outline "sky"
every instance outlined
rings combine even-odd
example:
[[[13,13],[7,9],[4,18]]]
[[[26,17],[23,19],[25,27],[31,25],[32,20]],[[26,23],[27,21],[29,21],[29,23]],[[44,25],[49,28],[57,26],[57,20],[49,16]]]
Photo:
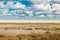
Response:
[[[13,16],[13,17],[17,15],[18,17],[15,18],[18,18],[22,16],[22,19],[23,17],[31,17],[32,15],[33,17],[51,17],[51,15],[53,15],[52,17],[56,14],[58,16],[60,14],[60,4],[59,3],[60,3],[60,1],[59,0],[0,0],[0,9],[1,11],[0,11],[0,16],[7,16],[8,15],[8,16]],[[52,13],[54,13],[52,14]],[[9,18],[9,17],[8,18]]]

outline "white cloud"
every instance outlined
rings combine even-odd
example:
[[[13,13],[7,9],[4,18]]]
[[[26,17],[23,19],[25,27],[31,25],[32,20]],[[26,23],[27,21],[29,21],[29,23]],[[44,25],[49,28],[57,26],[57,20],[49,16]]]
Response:
[[[32,7],[36,10],[40,10],[49,11],[51,12],[51,8],[49,4],[44,5],[44,3],[42,4],[36,4]]]
[[[26,10],[25,12],[28,14],[30,15],[28,16],[33,16],[33,11]]]
[[[60,9],[60,4],[53,4],[53,8],[56,10]]]
[[[41,12],[38,11],[34,13],[37,15],[38,15],[42,13],[43,12]]]
[[[8,6],[6,7],[10,7],[14,8],[15,7],[12,2],[8,1],[6,5]]]
[[[21,14],[20,16],[25,16],[25,14]]]
[[[8,11],[7,9],[5,9],[1,10],[2,14],[0,15],[7,15]]]
[[[53,13],[55,14],[60,14],[60,4],[53,4],[53,11],[57,11],[55,12]]]
[[[7,15],[12,16],[12,12],[14,14],[17,12],[13,11],[10,11],[8,14],[8,9],[0,9],[0,16],[6,16]]]
[[[54,0],[52,1],[59,2],[60,2],[60,0]]]
[[[31,0],[32,3],[42,3],[47,2],[48,3],[52,0]]]
[[[0,8],[6,8],[7,6],[3,4],[4,3],[0,1]]]
[[[3,2],[0,2],[0,8],[4,8],[5,6],[5,9],[1,9],[0,13],[1,11],[2,13],[2,15],[12,15],[10,14],[8,14],[8,9],[9,7],[14,8],[19,8],[24,9],[25,7],[26,6],[22,4],[17,2],[18,3],[14,5],[13,3],[8,1],[6,5],[3,4]],[[15,14],[16,11],[11,11],[11,13],[14,13],[16,16],[16,12]],[[21,10],[18,11],[21,12]]]
[[[17,4],[15,4],[15,8],[25,8],[25,5],[21,4],[22,3],[17,2]]]
[[[59,9],[60,9],[60,4],[53,4],[53,7],[54,9],[51,9],[51,7],[49,3],[48,4],[46,2],[50,2],[50,0],[31,0],[31,2],[36,3],[32,6],[33,9],[35,9],[35,10],[43,10],[50,13],[52,12],[52,10],[56,10],[57,12],[56,13],[58,13],[59,12],[60,15],[60,10]],[[21,3],[17,2],[17,4],[15,4],[15,5],[11,2],[8,1],[7,5],[4,5],[3,2],[0,2],[0,8],[8,8],[8,7],[11,7],[11,8],[20,8],[23,9],[23,10],[18,10],[18,13],[23,12],[23,10],[28,14],[31,16],[33,15],[33,12],[34,10],[31,10],[31,8],[29,8],[27,9],[25,6],[25,5],[21,4]],[[11,14],[7,14],[8,13],[8,9],[6,9],[2,11],[3,15],[11,15]],[[16,13],[15,14],[16,10],[11,13],[14,13],[15,15],[16,15]],[[40,12],[36,12],[36,15],[38,15]],[[21,16],[25,16],[24,14],[21,14]],[[44,15],[41,15],[43,17]],[[39,5],[38,3],[40,3]],[[28,9],[30,9],[29,11]],[[54,1],[57,1],[57,0]],[[30,10],[31,10],[31,11]]]
[[[37,16],[40,17],[46,17],[46,16],[42,14],[43,15]]]
[[[8,7],[15,8],[25,8],[25,5],[21,4],[22,3],[16,2],[18,3],[14,5],[12,2],[8,1],[6,5],[3,4],[3,2],[0,2],[0,8],[4,7],[2,8],[6,7],[7,9]]]
[[[9,2],[9,0],[5,6],[3,3],[3,1],[1,1],[0,4],[0,8],[4,8],[13,7],[11,8],[15,7],[12,2]]]

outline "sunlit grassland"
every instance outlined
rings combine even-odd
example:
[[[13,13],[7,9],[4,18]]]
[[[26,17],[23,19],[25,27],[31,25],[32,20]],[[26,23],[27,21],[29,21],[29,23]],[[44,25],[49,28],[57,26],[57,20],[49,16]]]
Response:
[[[0,40],[60,40],[60,33],[52,33],[54,34],[50,33],[46,33],[42,34],[36,33],[32,33],[28,34],[19,34],[15,36],[8,36],[0,35]]]
[[[40,33],[36,33],[32,32],[29,34],[19,34],[12,36],[14,35],[1,35],[0,33],[0,40],[60,40],[60,23],[0,23],[0,27],[41,27],[45,28],[43,27],[48,28],[52,27],[53,29],[53,27],[57,29],[55,30],[59,30],[51,33],[50,31],[49,33],[49,31],[42,34]]]
[[[60,28],[60,23],[0,23],[0,27],[55,27]]]

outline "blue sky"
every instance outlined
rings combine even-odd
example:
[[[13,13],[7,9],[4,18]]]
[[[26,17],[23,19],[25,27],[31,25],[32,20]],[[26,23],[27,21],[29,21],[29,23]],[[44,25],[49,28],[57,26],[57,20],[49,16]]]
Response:
[[[3,12],[2,13],[6,16],[5,14],[9,14],[11,16],[12,13],[12,16],[17,15],[14,13],[16,9],[15,10],[12,10],[13,12],[11,12],[10,8],[14,9],[14,7],[16,7],[17,8],[17,6],[15,4],[17,4],[18,6],[19,7],[23,9],[22,11],[24,10],[24,12],[22,12],[23,15],[22,15],[23,17],[20,16],[20,14],[21,12],[19,11],[19,15],[18,16],[21,17],[23,19],[23,17],[27,17],[28,16],[28,18],[31,17],[32,14],[33,14],[33,17],[34,17],[34,14],[38,15],[38,16],[35,16],[35,18],[38,18],[38,19],[42,17],[43,18],[43,17],[47,17],[48,15],[47,13],[49,13],[50,14],[51,13],[52,14],[52,9],[53,11],[56,11],[56,9],[59,9],[60,8],[60,6],[59,6],[60,4],[58,4],[56,3],[56,4],[54,4],[52,2],[50,2],[50,0],[47,1],[47,0],[44,1],[43,3],[43,0],[42,1],[40,0],[36,2],[34,0],[32,1],[32,0],[13,0],[12,1],[11,0],[9,2],[11,2],[11,3],[8,3],[8,1],[6,0],[4,2],[2,2],[3,0],[2,1],[0,0],[1,2],[4,3],[2,4],[0,3],[1,6],[3,7],[3,4],[4,4],[4,8],[6,6],[7,7],[7,9],[2,10]],[[33,8],[33,10],[31,11],[26,8],[29,8],[30,7],[31,9]],[[40,12],[35,10],[40,10]],[[44,4],[44,2],[48,2]],[[41,10],[43,10],[43,14]],[[39,2],[40,4],[37,3]],[[13,5],[11,3],[13,3]],[[33,3],[35,3],[34,5]],[[51,17],[51,15],[49,15]],[[52,8],[51,5],[52,5]],[[5,18],[5,17],[2,17]],[[32,5],[33,4],[33,6]],[[37,4],[35,5],[35,4]],[[31,8],[31,7],[33,7]],[[58,7],[56,8],[56,7]],[[46,12],[44,13],[44,12]],[[29,15],[31,15],[29,16]],[[41,3],[40,2],[41,2]],[[51,4],[50,3],[51,3]],[[7,4],[8,4],[8,5]],[[11,5],[10,4],[11,4]],[[46,5],[45,4],[46,4]],[[52,4],[53,4],[53,5]],[[6,5],[7,5],[7,6]],[[15,6],[14,5],[15,5]],[[45,6],[44,5],[45,5]],[[34,12],[35,11],[35,12]],[[6,13],[5,13],[6,12]],[[10,14],[9,14],[10,13]],[[9,18],[9,17],[8,17]],[[13,17],[12,17],[13,18]],[[34,19],[34,18],[33,19]]]
[[[18,1],[23,4],[27,7],[29,7],[33,4],[32,3],[31,1],[23,0],[13,0],[13,2],[11,3],[16,4],[17,2]],[[6,5],[8,1],[4,1],[4,3],[3,1],[4,5]]]

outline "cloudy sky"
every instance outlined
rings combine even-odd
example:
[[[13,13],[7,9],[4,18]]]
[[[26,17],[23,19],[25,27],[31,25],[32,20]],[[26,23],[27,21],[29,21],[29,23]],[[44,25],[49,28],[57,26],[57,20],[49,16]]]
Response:
[[[19,17],[21,15],[22,16],[23,15],[23,16],[35,16],[35,15],[38,16],[39,15],[39,18],[40,16],[44,17],[47,16],[49,14],[51,15],[52,14],[52,11],[55,11],[60,9],[60,4],[57,3],[60,2],[59,0],[0,0],[0,8],[4,8],[4,9],[0,9],[1,11],[0,11],[0,15],[2,13],[3,15],[11,15],[12,16],[12,15],[15,15],[18,14]],[[15,9],[19,9],[19,8],[23,10],[18,10],[18,12],[16,13],[16,10],[14,10],[14,7]],[[43,10],[43,11],[37,11],[37,10]],[[55,2],[54,4],[53,2]],[[12,12],[11,10],[13,10]],[[47,14],[47,13],[49,13]],[[29,10],[28,10],[29,9]],[[57,11],[58,12],[58,11]],[[22,13],[22,14],[21,14]],[[58,14],[58,13],[57,14]],[[43,16],[42,16],[43,15]]]

